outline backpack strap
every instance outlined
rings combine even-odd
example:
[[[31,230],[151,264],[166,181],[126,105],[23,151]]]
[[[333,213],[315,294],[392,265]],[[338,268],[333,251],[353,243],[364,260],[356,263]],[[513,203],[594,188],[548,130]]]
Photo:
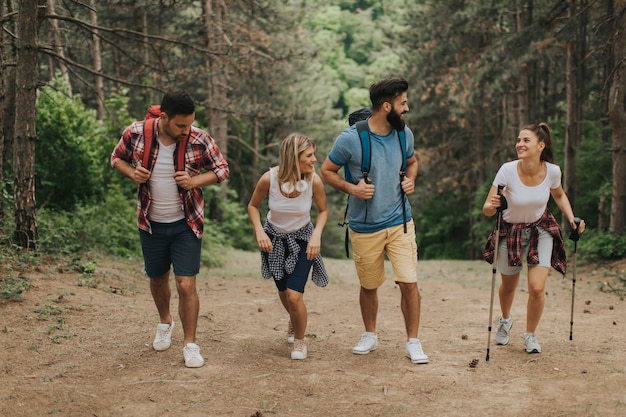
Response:
[[[151,170],[151,156],[153,152],[154,147],[156,126],[157,118],[153,119],[148,119],[144,120],[143,132],[144,140],[144,150],[142,162],[142,167],[146,168],[147,170]]]
[[[149,118],[144,121],[143,131],[144,141],[144,152],[142,162],[142,166],[151,171],[151,163],[152,159],[151,156],[154,151],[154,144],[156,140],[156,128],[157,118]],[[189,134],[178,143],[176,149],[177,154],[176,163],[176,171],[185,171],[185,153],[191,132],[190,130]]]
[[[400,175],[400,182],[402,182],[405,177],[406,173],[406,135],[404,129],[400,130],[396,130],[401,150],[402,155],[402,159]],[[407,234],[407,218],[405,202],[406,196],[405,192],[403,190],[401,184],[400,186],[401,200],[403,217],[404,233]]]
[[[366,120],[362,120],[355,123],[357,131],[361,144],[362,155],[361,162],[361,170],[363,174],[363,177],[368,184],[370,182],[369,178],[369,174],[371,166],[371,152],[370,133],[368,124]]]
[[[191,132],[191,128],[189,134],[182,139],[177,145],[176,150],[177,154],[176,161],[176,171],[185,171],[185,157],[186,149],[189,139]]]

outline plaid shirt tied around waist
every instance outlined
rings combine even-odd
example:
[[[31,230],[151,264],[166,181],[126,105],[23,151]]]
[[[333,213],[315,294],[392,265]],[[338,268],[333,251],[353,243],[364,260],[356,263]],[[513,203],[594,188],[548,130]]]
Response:
[[[536,227],[540,227],[548,232],[553,238],[553,244],[551,258],[551,266],[565,276],[567,266],[565,246],[560,229],[556,220],[550,211],[546,208],[545,212],[539,220],[533,223],[528,224],[524,223],[508,223],[502,220],[500,221],[499,240],[506,239],[507,244],[508,266],[519,266],[522,262],[523,247],[522,246],[522,234],[525,229],[531,229],[527,259],[528,265],[537,265],[539,262],[538,250],[539,232]],[[497,222],[487,240],[483,253],[483,257],[488,263],[493,264],[495,248],[495,237]]]
[[[271,239],[273,249],[265,257],[263,252],[261,253],[262,265],[262,276],[267,279],[272,278],[276,280],[280,280],[287,274],[291,274],[295,268],[301,248],[295,239],[308,242],[313,232],[314,228],[311,222],[294,232],[288,233],[279,233],[267,220],[264,225],[264,230]],[[312,281],[319,287],[324,287],[328,285],[328,276],[321,255],[317,255],[313,260],[312,271]],[[285,257],[285,246],[289,247],[289,255]]]

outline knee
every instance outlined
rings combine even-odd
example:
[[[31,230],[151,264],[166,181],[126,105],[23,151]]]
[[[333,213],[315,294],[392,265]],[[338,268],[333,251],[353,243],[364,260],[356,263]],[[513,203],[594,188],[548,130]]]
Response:
[[[528,290],[529,292],[529,297],[536,299],[540,299],[544,297],[544,287],[542,286],[529,286]]]
[[[418,283],[404,283],[398,282],[399,287],[402,295],[413,296],[419,296],[419,290],[417,284]]]
[[[180,296],[191,296],[196,294],[196,290],[195,279],[187,277],[180,279],[177,277],[176,283],[178,292]]]
[[[290,307],[291,308],[295,308],[299,306],[300,306],[303,301],[303,296],[301,293],[294,291],[287,291],[287,301]]]

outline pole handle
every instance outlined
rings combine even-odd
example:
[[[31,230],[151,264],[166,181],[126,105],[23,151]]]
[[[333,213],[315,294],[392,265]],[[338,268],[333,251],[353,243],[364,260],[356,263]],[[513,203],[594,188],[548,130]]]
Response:
[[[497,195],[500,196],[500,207],[497,208],[497,211],[500,212],[507,209],[508,205],[507,201],[505,197],[502,193],[502,191],[505,187],[505,185],[500,183],[497,187]]]
[[[578,241],[580,237],[580,233],[578,231],[579,227],[581,223],[581,219],[579,217],[575,217],[574,220],[575,225],[576,223],[576,229],[572,230],[571,235],[570,233],[569,239],[575,242],[577,242]]]

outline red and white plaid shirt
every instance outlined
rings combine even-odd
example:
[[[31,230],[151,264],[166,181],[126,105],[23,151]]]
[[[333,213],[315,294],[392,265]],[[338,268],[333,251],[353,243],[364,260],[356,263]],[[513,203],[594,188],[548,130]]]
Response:
[[[499,240],[506,239],[507,243],[508,266],[518,266],[522,264],[522,255],[523,251],[522,242],[522,232],[527,228],[531,229],[527,259],[528,265],[535,265],[539,264],[538,249],[539,233],[536,227],[539,226],[548,232],[554,240],[551,257],[551,266],[559,272],[565,275],[567,266],[565,246],[560,229],[556,220],[550,211],[547,208],[540,219],[532,224],[518,223],[511,224],[502,220],[500,225],[499,236]],[[483,252],[483,257],[489,264],[493,263],[495,248],[495,236],[497,223],[489,236]]]
[[[214,172],[219,182],[225,181],[229,174],[228,164],[222,155],[214,140],[207,132],[192,126],[188,143],[185,152],[185,169],[191,177],[210,170]],[[123,160],[133,165],[142,162],[145,145],[143,133],[143,121],[138,121],[125,129],[118,143],[111,154],[111,167],[119,160]],[[186,221],[198,239],[202,238],[204,221],[204,200],[201,188],[194,188],[190,190],[184,190],[179,187],[179,192],[183,206]],[[137,224],[141,230],[151,233],[151,227],[148,217],[148,213],[152,198],[149,185],[145,183],[138,186],[137,212],[138,213]],[[154,166],[159,150],[159,143],[155,140],[151,166]],[[176,166],[176,152],[173,162]]]

